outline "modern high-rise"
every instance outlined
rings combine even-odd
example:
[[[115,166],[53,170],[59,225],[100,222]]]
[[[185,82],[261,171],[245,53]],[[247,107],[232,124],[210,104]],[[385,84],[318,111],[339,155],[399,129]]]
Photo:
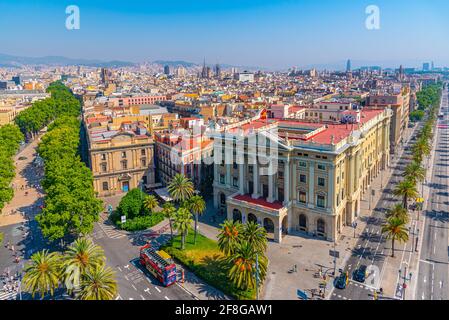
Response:
[[[347,61],[346,68],[346,72],[351,72],[352,68],[351,64],[351,60],[348,59]]]
[[[170,67],[167,65],[165,65],[164,68],[164,74],[168,76],[169,74],[170,76]]]

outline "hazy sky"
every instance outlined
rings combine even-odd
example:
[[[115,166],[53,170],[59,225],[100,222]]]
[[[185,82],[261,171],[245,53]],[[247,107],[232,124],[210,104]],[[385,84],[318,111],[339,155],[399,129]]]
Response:
[[[70,57],[109,60],[115,59],[139,62],[161,59],[173,60],[179,59],[201,63],[204,56],[208,62],[281,68],[314,64],[336,64],[351,58],[354,64],[371,61],[383,64],[402,62],[406,65],[418,65],[425,60],[434,60],[436,65],[449,65],[449,1],[445,0],[295,0],[176,0],[101,1],[70,0],[31,1],[19,0],[0,0],[0,53],[27,56],[61,55]],[[64,9],[69,5],[78,5],[81,13],[81,29],[69,31],[65,27],[66,14]],[[369,30],[365,27],[366,7],[373,4],[380,8],[380,30]]]

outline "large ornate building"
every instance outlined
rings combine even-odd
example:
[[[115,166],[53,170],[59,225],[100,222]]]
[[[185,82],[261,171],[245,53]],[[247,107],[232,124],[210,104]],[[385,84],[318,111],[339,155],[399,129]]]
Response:
[[[366,192],[371,182],[389,163],[391,109],[383,109],[349,110],[346,114],[354,116],[351,124],[330,124],[305,122],[301,120],[269,120],[252,119],[229,127],[214,136],[214,156],[222,155],[221,159],[215,161],[214,188],[214,203],[217,209],[227,213],[227,218],[244,222],[255,221],[264,226],[273,240],[281,242],[283,233],[307,234],[335,241],[343,225],[350,225],[359,214],[362,195]],[[273,148],[277,157],[269,159],[268,164],[276,162],[276,169],[272,172],[266,171],[267,154],[273,154]],[[270,142],[254,143],[253,136],[267,137]]]

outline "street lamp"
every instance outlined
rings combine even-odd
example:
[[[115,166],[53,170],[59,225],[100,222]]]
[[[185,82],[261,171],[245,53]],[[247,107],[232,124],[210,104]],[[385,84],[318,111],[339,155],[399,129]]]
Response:
[[[410,271],[409,276],[408,278],[407,275],[407,263],[404,267],[404,276],[402,277],[403,281],[402,287],[403,289],[402,296],[403,300],[405,300],[407,284],[407,280],[408,281],[410,282],[412,278],[412,274]],[[402,272],[399,268],[399,277],[401,280],[401,276]]]

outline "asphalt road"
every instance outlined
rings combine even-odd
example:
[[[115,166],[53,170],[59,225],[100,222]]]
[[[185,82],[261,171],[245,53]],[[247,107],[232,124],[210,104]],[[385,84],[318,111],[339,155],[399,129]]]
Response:
[[[182,288],[177,283],[169,287],[164,287],[143,267],[139,264],[139,248],[145,244],[147,240],[142,233],[134,235],[126,235],[117,231],[114,231],[112,227],[105,227],[101,221],[96,224],[92,237],[95,243],[99,245],[104,249],[107,260],[107,264],[115,270],[119,293],[118,300],[191,300],[195,298]],[[168,234],[163,234],[151,242],[155,247],[161,243],[167,240]]]
[[[386,241],[385,237],[381,232],[381,227],[385,220],[385,211],[401,200],[392,195],[392,191],[397,183],[402,179],[401,175],[404,169],[410,161],[406,158],[411,154],[410,148],[414,142],[412,138],[416,136],[422,126],[421,122],[414,130],[412,135],[408,137],[404,144],[405,150],[400,159],[392,159],[390,164],[393,168],[392,176],[383,190],[376,190],[376,192],[382,192],[380,199],[374,208],[371,216],[366,219],[367,224],[344,268],[342,272],[348,272],[350,280],[346,288],[342,290],[334,287],[330,300],[373,300],[374,289],[375,290],[380,288],[380,284],[384,275],[384,265],[386,256],[391,254],[391,241]],[[358,283],[352,279],[354,271],[361,265],[366,265],[371,276],[366,279],[365,283]],[[369,197],[370,189],[364,197]],[[399,243],[396,243],[396,249],[399,249]],[[399,251],[395,253],[398,255]],[[337,269],[337,275],[339,274]]]
[[[449,180],[449,132],[447,128],[449,124],[448,109],[448,92],[446,89],[443,94],[441,113],[445,113],[444,119],[439,119],[438,124],[436,152],[431,182],[430,202],[426,214],[423,241],[420,255],[417,292],[416,293],[416,299],[423,300],[449,300],[449,272],[448,257],[449,251],[448,240],[449,204],[448,199],[449,193],[448,188]]]

